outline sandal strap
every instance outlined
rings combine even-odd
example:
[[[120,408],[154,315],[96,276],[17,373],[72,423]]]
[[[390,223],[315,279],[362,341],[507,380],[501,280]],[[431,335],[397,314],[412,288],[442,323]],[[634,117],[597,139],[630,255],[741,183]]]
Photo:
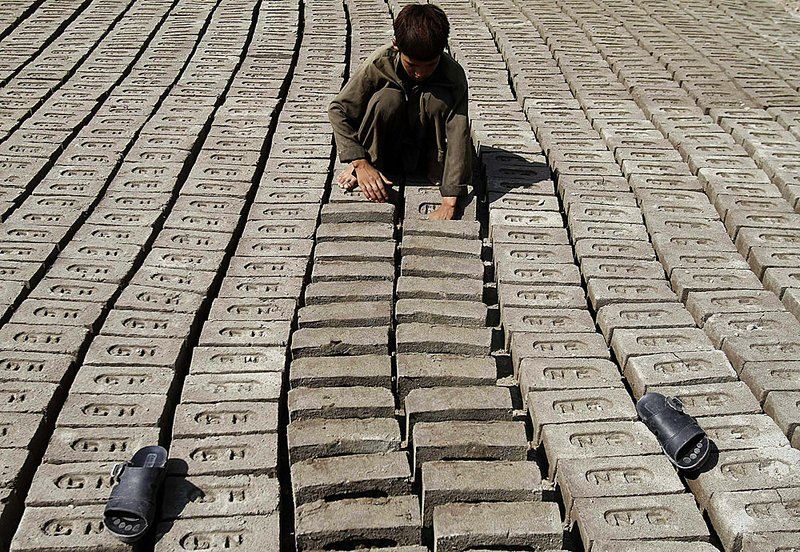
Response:
[[[155,506],[156,499],[155,495],[164,468],[148,468],[126,465],[118,474],[119,483],[113,488],[105,510],[107,512],[123,512],[147,520],[152,510]]]

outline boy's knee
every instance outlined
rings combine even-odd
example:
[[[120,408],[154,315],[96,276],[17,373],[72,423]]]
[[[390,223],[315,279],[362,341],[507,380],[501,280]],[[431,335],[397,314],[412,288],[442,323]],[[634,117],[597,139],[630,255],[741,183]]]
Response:
[[[374,106],[376,116],[387,121],[396,119],[400,117],[405,117],[406,109],[406,102],[405,97],[402,91],[390,88],[383,88],[375,93],[372,99]]]

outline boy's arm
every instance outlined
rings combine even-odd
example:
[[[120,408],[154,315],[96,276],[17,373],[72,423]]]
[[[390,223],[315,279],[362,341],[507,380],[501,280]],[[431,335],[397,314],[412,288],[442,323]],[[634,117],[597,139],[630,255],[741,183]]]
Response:
[[[457,197],[467,194],[467,184],[471,182],[472,168],[472,146],[470,134],[468,114],[468,95],[466,85],[461,96],[457,100],[445,126],[447,145],[441,188],[441,196],[446,197]]]
[[[331,103],[328,110],[328,115],[333,131],[338,155],[341,161],[345,163],[358,159],[363,159],[367,157],[367,152],[363,146],[358,140],[358,123],[364,116],[370,97],[374,94],[376,84],[368,73],[369,66],[366,62],[350,79]]]

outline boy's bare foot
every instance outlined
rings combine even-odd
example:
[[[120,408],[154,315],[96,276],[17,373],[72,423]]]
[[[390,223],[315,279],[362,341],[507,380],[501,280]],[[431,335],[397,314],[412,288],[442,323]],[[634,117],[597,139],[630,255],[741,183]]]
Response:
[[[358,182],[357,178],[355,174],[355,169],[352,163],[348,163],[347,167],[337,176],[337,182],[340,188],[346,191],[350,191],[356,186]]]
[[[454,219],[457,202],[457,198],[453,197],[447,197],[442,199],[442,204],[428,215],[428,220],[450,220]]]

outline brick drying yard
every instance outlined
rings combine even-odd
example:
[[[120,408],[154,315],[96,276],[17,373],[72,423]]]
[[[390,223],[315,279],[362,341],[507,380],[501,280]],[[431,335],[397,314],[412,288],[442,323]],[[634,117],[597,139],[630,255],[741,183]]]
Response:
[[[363,58],[391,38],[395,0],[47,0],[1,0],[0,17],[0,550],[19,552],[112,552],[132,550],[105,531],[101,516],[113,482],[109,469],[143,445],[161,443],[172,456],[156,532],[135,550],[344,550],[370,547],[408,552],[479,549],[614,552],[771,552],[800,546],[800,241],[800,21],[770,0],[442,0],[452,24],[450,51],[469,73],[471,131],[477,157],[473,191],[456,223],[424,220],[439,201],[438,189],[406,180],[392,204],[375,204],[330,186],[340,163],[335,160],[326,106]],[[688,478],[677,473],[634,411],[634,400],[651,390],[679,396],[717,446],[704,473]]]

